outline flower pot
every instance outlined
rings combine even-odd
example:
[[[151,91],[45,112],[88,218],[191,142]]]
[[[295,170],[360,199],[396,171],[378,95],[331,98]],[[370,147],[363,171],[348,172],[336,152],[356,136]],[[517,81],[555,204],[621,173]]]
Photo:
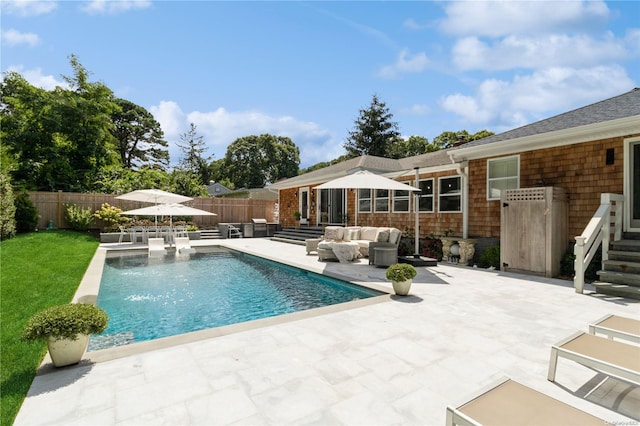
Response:
[[[412,279],[407,279],[409,280],[401,281],[392,281],[393,288],[396,295],[404,296],[408,295],[412,283]]]
[[[87,348],[90,335],[78,334],[75,340],[65,338],[61,339],[50,337],[47,339],[47,343],[50,356],[55,367],[61,367],[74,364],[80,362]]]

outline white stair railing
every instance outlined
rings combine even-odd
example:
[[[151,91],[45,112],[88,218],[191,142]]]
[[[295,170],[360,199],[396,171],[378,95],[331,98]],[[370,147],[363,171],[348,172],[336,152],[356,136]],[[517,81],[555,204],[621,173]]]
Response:
[[[624,195],[605,193],[601,195],[601,204],[592,218],[580,236],[575,237],[576,243],[574,249],[575,258],[574,263],[575,276],[574,277],[574,288],[577,293],[583,293],[584,286],[585,272],[601,243],[602,249],[602,262],[608,259],[608,253],[610,240],[612,233],[614,237],[614,241],[621,240],[622,234]]]

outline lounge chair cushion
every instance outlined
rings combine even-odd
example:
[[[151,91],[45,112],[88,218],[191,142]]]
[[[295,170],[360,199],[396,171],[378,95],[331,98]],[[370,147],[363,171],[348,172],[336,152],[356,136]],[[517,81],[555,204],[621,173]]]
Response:
[[[375,227],[366,227],[366,226],[361,228],[359,241],[360,240],[375,241],[379,228]]]

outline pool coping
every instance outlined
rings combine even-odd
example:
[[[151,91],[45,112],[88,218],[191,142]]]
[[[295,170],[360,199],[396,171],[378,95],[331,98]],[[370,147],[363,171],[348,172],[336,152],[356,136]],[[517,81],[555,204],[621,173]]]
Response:
[[[151,351],[219,337],[251,330],[297,321],[385,302],[391,301],[393,296],[386,287],[369,282],[355,280],[351,277],[334,272],[313,270],[306,265],[256,253],[250,250],[227,246],[217,240],[216,243],[194,247],[198,252],[198,249],[213,247],[223,247],[321,275],[345,281],[363,287],[378,291],[384,294],[363,299],[321,307],[260,319],[202,330],[105,349],[86,352],[81,362],[75,366],[104,362]],[[96,303],[105,262],[109,254],[121,251],[146,253],[146,248],[133,246],[125,247],[119,246],[111,247],[101,244],[97,249],[89,265],[73,298],[73,303]],[[41,364],[37,374],[45,374],[56,370],[51,361],[48,352]]]

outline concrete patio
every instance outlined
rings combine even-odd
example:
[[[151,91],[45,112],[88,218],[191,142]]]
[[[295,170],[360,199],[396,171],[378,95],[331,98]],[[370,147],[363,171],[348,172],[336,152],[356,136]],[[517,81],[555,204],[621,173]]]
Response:
[[[640,304],[632,300],[575,293],[571,282],[439,263],[438,267],[420,267],[409,297],[384,296],[376,301],[297,315],[176,338],[132,348],[90,352],[80,365],[56,370],[45,364],[40,370],[15,421],[15,425],[299,425],[443,425],[445,420],[445,407],[464,401],[466,397],[504,375],[599,417],[611,424],[634,424],[640,420],[640,386],[609,377],[561,358],[555,384],[546,380],[551,345],[577,331],[587,331],[587,324],[609,313],[640,318]],[[318,262],[315,255],[306,256],[305,247],[261,239],[235,239],[214,242],[318,272],[347,277],[354,282],[392,289],[381,270],[368,265],[366,258],[351,264]],[[196,240],[193,245],[212,244]]]

